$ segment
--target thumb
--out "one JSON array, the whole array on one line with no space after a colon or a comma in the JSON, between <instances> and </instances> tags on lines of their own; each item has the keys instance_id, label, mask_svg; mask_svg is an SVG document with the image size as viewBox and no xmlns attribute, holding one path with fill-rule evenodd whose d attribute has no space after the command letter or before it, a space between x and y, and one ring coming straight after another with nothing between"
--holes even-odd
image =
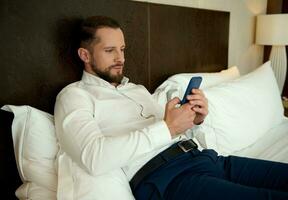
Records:
<instances>
[{"instance_id":1,"label":"thumb","mask_svg":"<svg viewBox=\"0 0 288 200\"><path fill-rule=\"evenodd\" d=\"M174 98L169 101L168 101L166 105L167 109L171 109L175 108L176 105L180 103L180 99L178 97L174 97Z\"/></svg>"}]
</instances>

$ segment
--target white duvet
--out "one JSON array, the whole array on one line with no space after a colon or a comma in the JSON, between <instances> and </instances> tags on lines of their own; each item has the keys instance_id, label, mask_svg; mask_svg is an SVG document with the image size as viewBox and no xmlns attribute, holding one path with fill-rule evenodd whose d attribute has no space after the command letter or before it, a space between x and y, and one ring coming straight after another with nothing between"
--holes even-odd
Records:
<instances>
[{"instance_id":1,"label":"white duvet","mask_svg":"<svg viewBox=\"0 0 288 200\"><path fill-rule=\"evenodd\" d=\"M277 126L271 129L260 138L259 138L257 142L246 148L238 152L232 153L235 155L243 156L262 159L269 160L284 162L288 163L288 118L284 118L282 122Z\"/></svg>"}]
</instances>

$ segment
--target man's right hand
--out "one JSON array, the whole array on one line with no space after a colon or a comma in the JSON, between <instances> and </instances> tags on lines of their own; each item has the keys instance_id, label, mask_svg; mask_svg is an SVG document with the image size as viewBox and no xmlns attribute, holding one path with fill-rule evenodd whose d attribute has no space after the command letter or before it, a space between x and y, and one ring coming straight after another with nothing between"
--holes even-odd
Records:
<instances>
[{"instance_id":1,"label":"man's right hand","mask_svg":"<svg viewBox=\"0 0 288 200\"><path fill-rule=\"evenodd\" d=\"M193 121L196 115L195 111L192 110L192 106L188 103L176 108L176 105L180 103L180 99L176 97L171 100L167 102L165 110L164 120L166 123L170 131L172 137L184 132L188 129L193 127L194 125Z\"/></svg>"}]
</instances>

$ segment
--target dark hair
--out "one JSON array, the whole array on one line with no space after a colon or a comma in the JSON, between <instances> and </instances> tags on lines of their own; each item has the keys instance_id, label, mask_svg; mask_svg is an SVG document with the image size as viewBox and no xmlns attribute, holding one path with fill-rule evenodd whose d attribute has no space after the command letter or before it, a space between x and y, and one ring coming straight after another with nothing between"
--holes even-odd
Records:
<instances>
[{"instance_id":1,"label":"dark hair","mask_svg":"<svg viewBox=\"0 0 288 200\"><path fill-rule=\"evenodd\" d=\"M98 39L95 34L98 29L105 27L114 28L114 29L119 28L121 28L119 23L115 20L109 17L105 16L92 16L83 20L83 21L80 28L80 46L83 47L88 47L91 43L93 40Z\"/></svg>"}]
</instances>

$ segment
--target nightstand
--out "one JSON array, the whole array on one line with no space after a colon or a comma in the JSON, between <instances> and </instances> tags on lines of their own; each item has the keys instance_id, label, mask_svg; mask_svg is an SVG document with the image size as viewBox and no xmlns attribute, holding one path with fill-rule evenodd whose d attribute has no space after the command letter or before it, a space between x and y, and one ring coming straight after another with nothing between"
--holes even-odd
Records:
<instances>
[{"instance_id":1,"label":"nightstand","mask_svg":"<svg viewBox=\"0 0 288 200\"><path fill-rule=\"evenodd\" d=\"M288 116L288 101L287 97L283 97L282 101L284 109L284 114L287 118Z\"/></svg>"}]
</instances>

